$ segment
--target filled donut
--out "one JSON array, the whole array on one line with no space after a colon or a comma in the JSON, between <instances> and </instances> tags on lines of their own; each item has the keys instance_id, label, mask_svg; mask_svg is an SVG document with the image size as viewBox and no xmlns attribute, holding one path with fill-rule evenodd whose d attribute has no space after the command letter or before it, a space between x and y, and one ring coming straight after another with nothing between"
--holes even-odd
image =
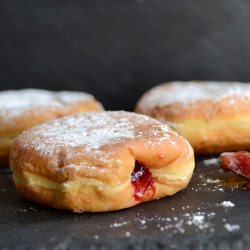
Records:
<instances>
[{"instance_id":1,"label":"filled donut","mask_svg":"<svg viewBox=\"0 0 250 250\"><path fill-rule=\"evenodd\" d=\"M75 212L99 212L115 210L131 207L143 202L172 195L186 187L192 175L194 167L194 156L193 151L189 143L166 125L152 118L142 115L122 111L81 113L75 115L53 120L35 127L22 133L15 141L11 149L10 164L16 188L23 196L42 204L61 209L71 210Z\"/></svg>"},{"instance_id":2,"label":"filled donut","mask_svg":"<svg viewBox=\"0 0 250 250\"><path fill-rule=\"evenodd\" d=\"M79 112L96 111L102 110L102 106L96 101L92 95L86 93L65 91L57 92L35 89L24 89L22 90L9 90L0 92L0 163L4 164L8 163L9 152L12 143L16 136L20 134L23 131L32 127L33 126L54 118L72 114Z\"/></svg>"},{"instance_id":3,"label":"filled donut","mask_svg":"<svg viewBox=\"0 0 250 250\"><path fill-rule=\"evenodd\" d=\"M135 108L136 112L148 115L166 123L181 135L185 137L190 142L194 149L195 153L207 154L228 151L232 151L250 149L250 85L236 82L174 82L167 83L157 86L146 92L138 102Z\"/></svg>"}]
</instances>

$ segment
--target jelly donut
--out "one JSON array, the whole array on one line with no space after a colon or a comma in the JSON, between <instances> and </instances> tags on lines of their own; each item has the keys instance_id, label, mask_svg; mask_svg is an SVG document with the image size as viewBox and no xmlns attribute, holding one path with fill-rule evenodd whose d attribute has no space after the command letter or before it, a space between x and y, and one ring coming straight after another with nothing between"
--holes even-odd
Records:
<instances>
[{"instance_id":1,"label":"jelly donut","mask_svg":"<svg viewBox=\"0 0 250 250\"><path fill-rule=\"evenodd\" d=\"M194 156L192 148L189 143L166 125L152 118L142 115L122 111L81 113L75 115L53 120L35 127L22 133L15 141L11 149L10 164L16 188L23 196L42 204L61 209L71 210L75 212L99 212L117 210L134 206L140 203L172 195L186 187L192 175L194 167Z\"/></svg>"},{"instance_id":2,"label":"jelly donut","mask_svg":"<svg viewBox=\"0 0 250 250\"><path fill-rule=\"evenodd\" d=\"M8 160L10 148L15 137L23 131L48 120L79 112L90 111L97 111L102 110L102 106L95 100L93 96L86 93L65 91L57 92L35 89L25 89L21 90L9 90L0 92L0 163L4 164L8 163Z\"/></svg>"},{"instance_id":3,"label":"jelly donut","mask_svg":"<svg viewBox=\"0 0 250 250\"><path fill-rule=\"evenodd\" d=\"M138 102L135 108L136 112L148 115L166 123L181 135L185 137L194 148L195 153L205 154L216 153L227 151L250 149L250 85L242 83L234 82L174 82L167 83L157 86L146 92Z\"/></svg>"}]
</instances>

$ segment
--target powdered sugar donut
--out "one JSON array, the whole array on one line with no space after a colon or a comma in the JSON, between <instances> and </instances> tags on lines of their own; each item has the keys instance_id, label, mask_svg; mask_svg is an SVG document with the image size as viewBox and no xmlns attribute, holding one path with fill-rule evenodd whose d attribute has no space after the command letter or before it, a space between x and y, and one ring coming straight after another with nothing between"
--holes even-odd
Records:
<instances>
[{"instance_id":1,"label":"powdered sugar donut","mask_svg":"<svg viewBox=\"0 0 250 250\"><path fill-rule=\"evenodd\" d=\"M192 175L194 167L194 157L192 148L184 138L178 135L166 125L154 119L138 114L121 111L83 113L50 121L22 133L15 141L12 148L10 158L10 166L12 170L16 188L24 196L42 204L56 208L72 210L76 212L95 212L117 210L133 206L143 202L171 195L186 187Z\"/></svg>"},{"instance_id":2,"label":"powdered sugar donut","mask_svg":"<svg viewBox=\"0 0 250 250\"><path fill-rule=\"evenodd\" d=\"M146 92L138 102L136 106L136 112L148 115L166 123L189 141L193 147L196 153L216 153L231 150L250 149L250 85L236 82L196 82L177 82L167 83L157 86Z\"/></svg>"},{"instance_id":3,"label":"powdered sugar donut","mask_svg":"<svg viewBox=\"0 0 250 250\"><path fill-rule=\"evenodd\" d=\"M34 126L50 119L64 116L79 112L102 110L102 106L96 101L92 95L86 93L65 91L57 92L35 89L24 89L22 90L9 90L0 92L0 163L7 163L8 161L9 151L14 138L23 131Z\"/></svg>"}]
</instances>

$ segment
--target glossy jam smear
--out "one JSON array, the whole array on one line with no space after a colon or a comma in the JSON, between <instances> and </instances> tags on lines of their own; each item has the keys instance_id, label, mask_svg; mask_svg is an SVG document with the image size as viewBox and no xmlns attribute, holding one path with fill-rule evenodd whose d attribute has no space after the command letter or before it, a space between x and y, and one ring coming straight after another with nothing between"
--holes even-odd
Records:
<instances>
[{"instance_id":1,"label":"glossy jam smear","mask_svg":"<svg viewBox=\"0 0 250 250\"><path fill-rule=\"evenodd\" d=\"M240 152L232 153L225 153L221 154L220 158L221 166L224 171L232 171L239 175L244 177L250 181L250 153L245 151L238 151ZM250 182L248 182L246 186L249 190L250 188Z\"/></svg>"},{"instance_id":2,"label":"glossy jam smear","mask_svg":"<svg viewBox=\"0 0 250 250\"><path fill-rule=\"evenodd\" d=\"M151 191L153 196L155 192L154 181L154 180L150 171L141 164L138 161L137 163L136 161L135 166L133 173L131 175L131 182L134 187L134 191L133 195L135 200L138 201L142 201L146 193L146 192Z\"/></svg>"}]
</instances>

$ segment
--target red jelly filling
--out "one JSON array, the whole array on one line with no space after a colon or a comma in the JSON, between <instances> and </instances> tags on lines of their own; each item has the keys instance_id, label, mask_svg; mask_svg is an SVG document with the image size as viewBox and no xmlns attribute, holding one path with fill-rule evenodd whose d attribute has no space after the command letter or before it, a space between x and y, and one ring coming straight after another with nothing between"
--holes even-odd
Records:
<instances>
[{"instance_id":1,"label":"red jelly filling","mask_svg":"<svg viewBox=\"0 0 250 250\"><path fill-rule=\"evenodd\" d=\"M240 152L232 153L225 153L221 154L220 159L221 163L221 167L222 167L224 171L232 171L239 175L240 175L250 180L250 153L245 151L238 151ZM247 186L248 190L250 187L250 183L248 183Z\"/></svg>"},{"instance_id":2,"label":"red jelly filling","mask_svg":"<svg viewBox=\"0 0 250 250\"><path fill-rule=\"evenodd\" d=\"M153 196L155 192L154 182L151 172L141 164L138 161L137 163L136 161L135 166L133 173L131 175L131 182L134 187L134 191L133 195L135 200L138 201L142 201L144 197L146 192L151 191Z\"/></svg>"}]
</instances>

